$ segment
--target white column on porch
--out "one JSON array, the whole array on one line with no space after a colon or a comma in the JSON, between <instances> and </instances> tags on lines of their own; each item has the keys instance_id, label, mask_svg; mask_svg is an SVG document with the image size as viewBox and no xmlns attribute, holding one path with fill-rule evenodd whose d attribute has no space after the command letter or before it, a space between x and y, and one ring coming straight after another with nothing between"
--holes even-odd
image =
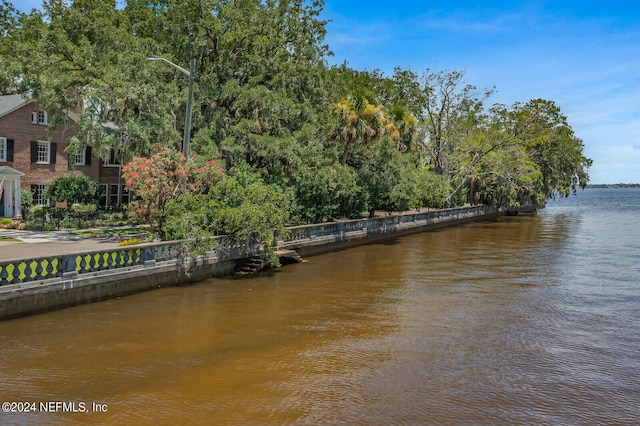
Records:
<instances>
[{"instance_id":1,"label":"white column on porch","mask_svg":"<svg viewBox=\"0 0 640 426\"><path fill-rule=\"evenodd\" d=\"M8 166L0 166L0 181L4 180L4 185L3 189L4 195L4 217L22 218L21 205L21 178L26 174Z\"/></svg>"},{"instance_id":2,"label":"white column on porch","mask_svg":"<svg viewBox=\"0 0 640 426\"><path fill-rule=\"evenodd\" d=\"M21 189L20 180L19 178L15 180L14 181L14 192L13 190L14 196L14 201L15 199L14 206L15 206L14 213L14 218L20 219L22 218L21 209Z\"/></svg>"}]
</instances>

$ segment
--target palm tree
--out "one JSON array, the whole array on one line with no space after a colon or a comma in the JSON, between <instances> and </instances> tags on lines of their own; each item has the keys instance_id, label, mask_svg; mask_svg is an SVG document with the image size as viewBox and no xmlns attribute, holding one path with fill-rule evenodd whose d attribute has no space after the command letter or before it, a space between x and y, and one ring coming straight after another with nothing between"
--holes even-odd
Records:
<instances>
[{"instance_id":1,"label":"palm tree","mask_svg":"<svg viewBox=\"0 0 640 426\"><path fill-rule=\"evenodd\" d=\"M395 143L397 151L404 151L411 148L411 142L412 132L415 126L416 122L415 118L411 115L406 107L398 105L394 105L389 110L386 128L387 133L391 139Z\"/></svg>"},{"instance_id":2,"label":"palm tree","mask_svg":"<svg viewBox=\"0 0 640 426\"><path fill-rule=\"evenodd\" d=\"M361 143L368 144L375 141L384 135L386 118L382 107L371 103L364 95L357 93L344 100L330 106L330 111L339 117L339 124L335 132L335 138L340 141L345 145L340 161L341 165L345 165L350 151L354 143Z\"/></svg>"}]
</instances>

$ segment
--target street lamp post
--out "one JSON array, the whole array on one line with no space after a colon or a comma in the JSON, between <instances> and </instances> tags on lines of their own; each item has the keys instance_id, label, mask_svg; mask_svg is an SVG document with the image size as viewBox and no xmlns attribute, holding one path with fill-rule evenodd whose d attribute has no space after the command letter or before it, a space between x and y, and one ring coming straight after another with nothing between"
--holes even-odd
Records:
<instances>
[{"instance_id":1,"label":"street lamp post","mask_svg":"<svg viewBox=\"0 0 640 426\"><path fill-rule=\"evenodd\" d=\"M193 85L195 77L195 59L191 60L189 71L164 58L158 57L150 57L146 60L158 60L163 61L174 67L176 69L189 77L188 96L185 121L185 125L183 139L183 153L186 159L188 159L190 155L190 141L192 117L193 95Z\"/></svg>"}]
</instances>

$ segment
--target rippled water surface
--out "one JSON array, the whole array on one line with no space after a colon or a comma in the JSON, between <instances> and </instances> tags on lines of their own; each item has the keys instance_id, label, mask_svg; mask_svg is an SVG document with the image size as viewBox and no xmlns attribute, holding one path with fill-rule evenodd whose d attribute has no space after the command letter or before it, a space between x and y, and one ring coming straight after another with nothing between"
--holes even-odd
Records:
<instances>
[{"instance_id":1,"label":"rippled water surface","mask_svg":"<svg viewBox=\"0 0 640 426\"><path fill-rule=\"evenodd\" d=\"M307 263L289 266L274 274L241 280L213 279L188 287L163 289L121 299L0 323L0 394L2 401L46 402L53 401L85 403L87 413L0 413L0 424L102 423L115 424L465 424L637 424L640 420L640 189L588 189L569 199L555 201L538 214L470 224L310 258ZM108 409L106 413L92 412L94 402Z\"/></svg>"}]
</instances>

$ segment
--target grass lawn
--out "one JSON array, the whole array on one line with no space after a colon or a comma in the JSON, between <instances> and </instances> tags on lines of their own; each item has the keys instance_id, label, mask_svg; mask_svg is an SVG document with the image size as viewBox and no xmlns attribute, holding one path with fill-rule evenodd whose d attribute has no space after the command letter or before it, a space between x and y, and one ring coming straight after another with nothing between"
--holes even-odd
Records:
<instances>
[{"instance_id":1,"label":"grass lawn","mask_svg":"<svg viewBox=\"0 0 640 426\"><path fill-rule=\"evenodd\" d=\"M21 240L16 238L6 237L0 237L0 242L24 242Z\"/></svg>"}]
</instances>

